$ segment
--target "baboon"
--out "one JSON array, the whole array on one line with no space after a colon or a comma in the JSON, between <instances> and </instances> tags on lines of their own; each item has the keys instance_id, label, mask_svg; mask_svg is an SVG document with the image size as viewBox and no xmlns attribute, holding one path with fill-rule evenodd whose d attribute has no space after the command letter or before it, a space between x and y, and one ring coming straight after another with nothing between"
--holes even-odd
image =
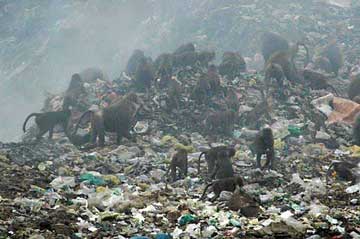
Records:
<instances>
[{"instance_id":1,"label":"baboon","mask_svg":"<svg viewBox=\"0 0 360 239\"><path fill-rule=\"evenodd\" d=\"M198 53L197 54L197 60L203 68L204 67L208 67L209 63L215 59L215 52L213 51L202 51Z\"/></svg>"},{"instance_id":2,"label":"baboon","mask_svg":"<svg viewBox=\"0 0 360 239\"><path fill-rule=\"evenodd\" d=\"M43 135L47 132L49 132L49 139L51 139L53 135L53 131L55 126L57 125L61 125L66 133L67 130L68 122L71 116L71 112L70 109L67 110L55 112L35 113L30 114L25 120L23 124L23 131L25 134L26 130L26 126L27 122L31 117L35 116L35 122L39 130L38 134L37 134L35 139L40 140Z\"/></svg>"},{"instance_id":3,"label":"baboon","mask_svg":"<svg viewBox=\"0 0 360 239\"><path fill-rule=\"evenodd\" d=\"M292 82L296 82L298 79L296 67L293 61L293 50L290 50L286 51L280 51L276 52L270 56L267 62L266 61L265 69L271 68L272 66L270 65L276 66L280 66L283 73L288 81Z\"/></svg>"},{"instance_id":4,"label":"baboon","mask_svg":"<svg viewBox=\"0 0 360 239\"><path fill-rule=\"evenodd\" d=\"M167 94L168 96L167 100L167 104L169 107L169 109L179 109L180 107L182 89L181 81L180 83L176 78L171 78L168 84Z\"/></svg>"},{"instance_id":5,"label":"baboon","mask_svg":"<svg viewBox=\"0 0 360 239\"><path fill-rule=\"evenodd\" d=\"M223 55L222 61L219 66L219 73L224 76L228 76L231 79L235 78L235 77L240 75L241 72L245 72L246 70L246 63L244 59L239 53L233 52L225 52Z\"/></svg>"},{"instance_id":6,"label":"baboon","mask_svg":"<svg viewBox=\"0 0 360 239\"><path fill-rule=\"evenodd\" d=\"M97 80L99 79L103 81L109 81L109 77L99 68L95 67L91 67L85 69L79 73L81 80L84 84L85 82L89 83L93 83Z\"/></svg>"},{"instance_id":7,"label":"baboon","mask_svg":"<svg viewBox=\"0 0 360 239\"><path fill-rule=\"evenodd\" d=\"M274 139L272 129L266 127L259 131L255 138L254 142L253 143L250 147L250 148L256 155L257 167L262 169L269 166L270 170L274 165L275 156L274 147ZM264 153L266 156L266 162L264 166L262 168L261 163L261 157Z\"/></svg>"},{"instance_id":8,"label":"baboon","mask_svg":"<svg viewBox=\"0 0 360 239\"><path fill-rule=\"evenodd\" d=\"M126 69L126 73L130 75L134 75L135 74L137 69L140 62L140 60L146 59L143 51L138 49L134 50L127 63Z\"/></svg>"},{"instance_id":9,"label":"baboon","mask_svg":"<svg viewBox=\"0 0 360 239\"><path fill-rule=\"evenodd\" d=\"M173 54L176 55L181 54L187 52L195 52L195 47L193 43L187 43L185 44L184 44L179 47L175 50Z\"/></svg>"},{"instance_id":10,"label":"baboon","mask_svg":"<svg viewBox=\"0 0 360 239\"><path fill-rule=\"evenodd\" d=\"M281 65L279 64L273 63L271 63L267 65L265 69L265 83L267 90L268 90L271 84L271 80L274 79L275 79L277 84L276 86L278 90L276 91L280 94L279 95L283 97L284 95L284 81L285 75Z\"/></svg>"},{"instance_id":11,"label":"baboon","mask_svg":"<svg viewBox=\"0 0 360 239\"><path fill-rule=\"evenodd\" d=\"M214 175L211 175L218 170L217 167L219 166L217 161L219 160L223 160L225 157L225 160L230 162L230 167L231 165L229 172L225 172L225 174L229 175L231 175L227 177L232 177L233 171L232 172L231 157L233 157L234 156L236 151L233 147L223 146L216 146L218 147L213 147L208 150L203 152L199 155L198 162L198 174L201 174L200 165L202 155L205 155L205 160L207 164L208 171L208 175L210 178ZM228 162L227 162L225 166L228 166Z\"/></svg>"},{"instance_id":12,"label":"baboon","mask_svg":"<svg viewBox=\"0 0 360 239\"><path fill-rule=\"evenodd\" d=\"M172 157L172 159L167 171L165 175L166 177L169 173L170 171L171 175L172 182L176 181L177 174L176 173L178 170L180 174L181 175L185 177L187 176L188 168L188 154L186 150L181 148L177 149L177 150Z\"/></svg>"},{"instance_id":13,"label":"baboon","mask_svg":"<svg viewBox=\"0 0 360 239\"><path fill-rule=\"evenodd\" d=\"M355 120L353 126L353 130L352 135L353 133L353 138L354 144L360 146L360 113L356 115Z\"/></svg>"},{"instance_id":14,"label":"baboon","mask_svg":"<svg viewBox=\"0 0 360 239\"><path fill-rule=\"evenodd\" d=\"M267 96L264 91L260 89L261 97L261 101L257 104L255 105L253 109L246 114L244 120L245 120L245 124L250 128L254 128L258 129L260 127L262 116L263 118L264 116L267 121L271 121L272 119L271 113L272 109L272 98L271 96Z\"/></svg>"},{"instance_id":15,"label":"baboon","mask_svg":"<svg viewBox=\"0 0 360 239\"><path fill-rule=\"evenodd\" d=\"M343 55L343 53L339 46L337 45L336 40L331 40L329 44L326 46L325 47L321 53L321 56L328 59L331 65L332 71L335 75L336 76L338 76L339 69L343 66L344 62Z\"/></svg>"},{"instance_id":16,"label":"baboon","mask_svg":"<svg viewBox=\"0 0 360 239\"><path fill-rule=\"evenodd\" d=\"M225 178L214 181L206 186L201 197L202 201L205 198L207 190L211 185L212 187L212 189L215 195L210 201L215 201L220 195L222 191L234 192L237 186L241 187L244 186L244 182L242 178L238 176L236 177Z\"/></svg>"},{"instance_id":17,"label":"baboon","mask_svg":"<svg viewBox=\"0 0 360 239\"><path fill-rule=\"evenodd\" d=\"M63 103L63 109L67 109L71 106L74 109L79 109L79 111L83 111L84 109L88 107L88 106L81 102L81 99L84 94L86 94L86 91L83 85L83 81L81 79L80 75L76 73L77 74L73 74L68 88L65 92Z\"/></svg>"},{"instance_id":18,"label":"baboon","mask_svg":"<svg viewBox=\"0 0 360 239\"><path fill-rule=\"evenodd\" d=\"M351 183L352 185L356 183L357 179L356 175L352 172L352 168L353 169L357 167L357 164L344 161L333 161L330 165L327 171L326 176L326 184L328 184L330 173L331 175L332 169L336 172L337 176L342 180L347 181L351 181Z\"/></svg>"},{"instance_id":19,"label":"baboon","mask_svg":"<svg viewBox=\"0 0 360 239\"><path fill-rule=\"evenodd\" d=\"M352 78L348 88L348 97L352 100L354 100L355 97L360 96L360 74L352 76Z\"/></svg>"},{"instance_id":20,"label":"baboon","mask_svg":"<svg viewBox=\"0 0 360 239\"><path fill-rule=\"evenodd\" d=\"M139 60L136 71L135 76L135 85L137 89L144 90L148 90L151 86L151 84L154 80L154 75L153 71L152 66L145 58L143 58Z\"/></svg>"},{"instance_id":21,"label":"baboon","mask_svg":"<svg viewBox=\"0 0 360 239\"><path fill-rule=\"evenodd\" d=\"M187 51L189 52L178 53L180 54L173 55L173 66L176 67L180 67L193 66L197 63L198 59L198 53L196 52Z\"/></svg>"},{"instance_id":22,"label":"baboon","mask_svg":"<svg viewBox=\"0 0 360 239\"><path fill-rule=\"evenodd\" d=\"M210 176L210 179L215 179L213 178L220 179L226 178L230 177L233 177L234 175L234 171L232 165L231 157L234 156L233 153L234 152L223 151L219 151L217 155L217 159L215 162L214 170L213 171Z\"/></svg>"},{"instance_id":23,"label":"baboon","mask_svg":"<svg viewBox=\"0 0 360 239\"><path fill-rule=\"evenodd\" d=\"M304 79L304 83L310 87L312 89L318 90L321 89L328 89L332 90L335 94L335 95L339 95L338 94L336 90L333 86L328 83L328 77L325 75L319 72L314 71L309 69L305 69L303 70L302 71L302 75Z\"/></svg>"},{"instance_id":24,"label":"baboon","mask_svg":"<svg viewBox=\"0 0 360 239\"><path fill-rule=\"evenodd\" d=\"M94 145L96 142L98 136L99 138L99 146L104 146L105 140L105 131L110 132L117 132L117 144L120 144L121 139L124 135L126 138L130 138L129 131L132 125L136 115L142 103L138 96L134 93L129 93L124 97L116 101L108 107L101 110L95 112L89 111L85 112L80 118L76 126L77 129L80 123L85 116L90 113L91 115L91 141Z\"/></svg>"},{"instance_id":25,"label":"baboon","mask_svg":"<svg viewBox=\"0 0 360 239\"><path fill-rule=\"evenodd\" d=\"M162 54L155 60L154 65L154 67L156 71L156 77L158 78L159 82L157 82L158 87L160 88L164 88L168 86L169 81L170 81L172 76L173 56L170 54Z\"/></svg>"},{"instance_id":26,"label":"baboon","mask_svg":"<svg viewBox=\"0 0 360 239\"><path fill-rule=\"evenodd\" d=\"M234 88L228 87L226 91L226 96L225 100L227 108L232 111L236 114L238 112L240 104L239 101L238 97Z\"/></svg>"},{"instance_id":27,"label":"baboon","mask_svg":"<svg viewBox=\"0 0 360 239\"><path fill-rule=\"evenodd\" d=\"M287 40L281 36L275 33L271 32L266 32L262 34L261 41L261 52L266 63L272 55L277 52L288 51L290 47L289 48L289 44Z\"/></svg>"},{"instance_id":28,"label":"baboon","mask_svg":"<svg viewBox=\"0 0 360 239\"><path fill-rule=\"evenodd\" d=\"M316 57L314 61L314 65L316 69L320 69L326 72L327 73L332 73L333 71L332 66L329 59L325 57Z\"/></svg>"},{"instance_id":29,"label":"baboon","mask_svg":"<svg viewBox=\"0 0 360 239\"><path fill-rule=\"evenodd\" d=\"M87 133L83 135L79 135L75 132L73 133L68 133L66 134L69 140L73 145L78 146L76 147L82 146L86 144L91 142L91 133Z\"/></svg>"},{"instance_id":30,"label":"baboon","mask_svg":"<svg viewBox=\"0 0 360 239\"><path fill-rule=\"evenodd\" d=\"M211 96L210 91L211 93L211 87L210 83L207 79L206 75L204 73L199 79L196 85L193 90L191 97L191 98L195 100L196 103L201 104L206 104Z\"/></svg>"},{"instance_id":31,"label":"baboon","mask_svg":"<svg viewBox=\"0 0 360 239\"><path fill-rule=\"evenodd\" d=\"M218 111L210 113L207 117L205 121L207 127L207 131L213 133L217 134L220 133L230 135L232 132L237 116L235 111L227 109L228 110L222 111Z\"/></svg>"},{"instance_id":32,"label":"baboon","mask_svg":"<svg viewBox=\"0 0 360 239\"><path fill-rule=\"evenodd\" d=\"M208 79L211 91L215 93L215 94L219 92L221 90L220 81L220 77L217 71L217 69L215 65L211 64L212 65L209 65L207 72L207 79Z\"/></svg>"}]
</instances>

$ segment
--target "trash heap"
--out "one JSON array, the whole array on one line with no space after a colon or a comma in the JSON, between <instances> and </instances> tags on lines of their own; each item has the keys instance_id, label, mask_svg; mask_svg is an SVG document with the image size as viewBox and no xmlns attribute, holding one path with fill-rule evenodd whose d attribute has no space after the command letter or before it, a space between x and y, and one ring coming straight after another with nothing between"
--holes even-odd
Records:
<instances>
[{"instance_id":1,"label":"trash heap","mask_svg":"<svg viewBox=\"0 0 360 239\"><path fill-rule=\"evenodd\" d=\"M265 86L264 73L244 69L244 64L256 64L253 59L245 63L233 52L230 59L235 59L236 66L227 68L229 56L225 54L219 66L219 84L204 86L200 84L204 78L209 79L212 73L199 60L177 65L160 77L157 71L149 89L136 88L136 75L130 75L128 71L112 81L100 77L83 81L86 92L80 100L82 106L74 109L71 123L75 124L84 110L94 106L104 108L128 92L137 91L144 103L144 111L138 116L131 133L134 139L123 139L120 145L116 145L113 133L106 134L106 147L89 148L75 147L61 131L57 132L53 140L43 139L39 142L29 141L31 134L22 143L0 143L0 159L2 178L0 182L0 237L19 238L51 238L61 235L72 238L277 238L360 238L360 180L353 184L340 180L334 172L328 173L328 168L334 160L355 162L360 156L360 147L352 144L352 117L359 107L357 103L350 101L342 91L337 95L327 89L313 90L299 83L286 83L287 99L281 99L276 93L276 86ZM235 173L244 179L245 184L239 192L222 192L215 202L209 200L215 193L209 193L204 200L200 198L207 183L205 179L205 164L202 159L200 175L197 170L199 154L210 147L217 145L234 145L236 152L232 160ZM250 146L259 128L267 124L273 129L275 139L276 161L273 170L261 170L255 167L255 156L251 153ZM172 155L178 147L188 151L189 162L188 177L169 183L166 174ZM61 109L64 95L52 95L45 101L44 112ZM234 120L216 122L216 113L222 115L236 108ZM328 81L337 89L350 81L341 75ZM203 52L196 49L194 54L199 57ZM358 167L354 172L360 178L360 171ZM346 60L352 67L356 64Z\"/></svg>"}]
</instances>

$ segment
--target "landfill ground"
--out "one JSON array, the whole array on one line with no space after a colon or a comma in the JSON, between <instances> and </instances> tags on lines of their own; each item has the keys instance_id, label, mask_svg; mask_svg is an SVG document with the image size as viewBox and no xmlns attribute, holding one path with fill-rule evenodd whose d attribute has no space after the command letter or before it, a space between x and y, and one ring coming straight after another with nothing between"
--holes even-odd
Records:
<instances>
[{"instance_id":1,"label":"landfill ground","mask_svg":"<svg viewBox=\"0 0 360 239\"><path fill-rule=\"evenodd\" d=\"M220 82L219 91L199 88L199 82L208 75L208 68L197 61L192 64L179 64L172 67L169 85L161 86L159 76L155 75L150 87L143 89L136 84L137 75L128 74L127 69L117 79L82 79L86 90L84 94L78 95L77 104L72 110L70 124L73 129L81 114L94 105L102 109L130 92L136 92L141 100L141 107L131 128L130 137L123 137L118 145L115 133L106 132L104 147L87 143L77 147L70 141L61 128L56 127L52 140L45 134L40 141L35 141L36 127L34 121L29 122L21 142L11 143L0 142L0 238L112 238L155 239L178 238L306 238L311 239L330 238L335 239L360 238L360 149L353 137L353 127L356 113L360 112L360 105L348 97L350 78L360 78L360 14L354 10L359 8L317 2L312 6L293 3L291 13L279 8L271 19L277 32L281 32L291 42L288 23L290 19L297 21L301 32L306 32L306 44L313 58L335 33L344 56L344 62L337 76L325 73L310 63L307 67L324 74L330 87L315 88L308 82L296 82L284 80L284 96L280 96L276 82L266 83L259 46L255 43L249 47L255 53L245 58L247 70L241 69L241 62L218 75ZM236 153L231 159L234 172L244 180L244 185L231 192L223 191L216 200L210 186L204 198L200 198L209 181L204 156L200 161L200 173L198 167L200 153L220 145L232 146ZM259 169L251 147L258 132L262 127L270 127L274 135L275 160L271 168ZM262 22L266 17L262 11L249 3L246 7L219 9L202 20L202 29L227 15L223 11L244 16L244 21ZM173 183L167 171L173 155L180 148L188 153L188 176L178 175ZM47 96L42 111L58 111L63 104L64 92ZM330 166L334 162L349 162L356 166L350 169L354 181L348 180ZM213 114L232 108L236 111L235 120L211 121ZM296 64L300 74L304 58L304 49L300 49ZM90 124L83 124L78 131L81 136L90 133ZM216 49L217 59L220 63L224 49ZM200 54L202 50L196 46L196 52ZM227 38L223 44L231 44ZM214 62L219 69L221 64Z\"/></svg>"}]
</instances>

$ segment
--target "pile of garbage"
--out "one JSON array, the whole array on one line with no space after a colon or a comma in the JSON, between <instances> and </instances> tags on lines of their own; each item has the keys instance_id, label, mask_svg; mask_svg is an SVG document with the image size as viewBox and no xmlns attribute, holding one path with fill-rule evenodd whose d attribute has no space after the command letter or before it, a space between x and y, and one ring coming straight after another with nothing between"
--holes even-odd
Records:
<instances>
[{"instance_id":1,"label":"pile of garbage","mask_svg":"<svg viewBox=\"0 0 360 239\"><path fill-rule=\"evenodd\" d=\"M359 164L360 148L352 143L352 125L359 108L357 103L348 99L340 87L350 81L342 76L349 76L356 63L346 58L345 62L350 68L344 67L339 76L329 79L329 84L340 90L337 95L327 89L310 89L300 83L285 82L287 99L278 96L276 86L264 84L264 72L248 69L258 64L255 58L245 60L236 52L224 54L222 61L217 67L220 74L210 66L202 64L202 56L213 53L194 49L189 52L198 60L192 61L181 57L175 50L171 55L173 67L169 73L166 68L155 73L150 86L144 89L137 84L139 79L130 64L121 76L111 81L103 74L96 74L95 78L88 72L102 72L93 68L80 72L84 89L73 108L70 124L72 129L84 111L94 108L104 109L129 92L136 91L141 99L143 111L137 116L131 131L132 139L124 138L118 146L112 133L106 133L105 147L91 147L75 146L61 130L56 130L54 139L44 138L38 142L33 141L35 126L20 143L0 143L0 161L2 177L0 184L0 237L21 238L50 238L60 235L73 238L251 238L360 238L360 166L352 169L356 179L354 183L339 178L336 171L330 168L334 162L345 161ZM235 173L243 178L245 185L232 192L223 191L216 200L211 200L215 195L211 190L202 198L203 191L207 184L205 163L201 161L199 173L198 160L201 152L219 145L232 145L236 151L232 163ZM250 147L259 129L267 124L274 133L274 144L276 159L272 169L262 170L256 167L255 155L251 153ZM168 172L172 156L180 147L188 153L188 175L171 182ZM67 93L49 96L44 103L43 111L59 111L62 107ZM145 64L167 63L169 58L158 58L154 62L143 55ZM204 77L214 84L201 85ZM234 116L220 118L229 112L235 112ZM80 131L85 134L90 131L85 125ZM291 18L288 14L283 20Z\"/></svg>"}]
</instances>

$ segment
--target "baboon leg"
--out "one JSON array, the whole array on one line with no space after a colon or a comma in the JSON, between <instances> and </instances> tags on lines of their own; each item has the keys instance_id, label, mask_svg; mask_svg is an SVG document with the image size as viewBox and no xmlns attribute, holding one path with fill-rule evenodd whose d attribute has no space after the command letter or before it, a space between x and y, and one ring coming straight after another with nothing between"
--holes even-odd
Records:
<instances>
[{"instance_id":1,"label":"baboon leg","mask_svg":"<svg viewBox=\"0 0 360 239\"><path fill-rule=\"evenodd\" d=\"M91 134L91 140L92 144L96 144L97 136L97 129L95 128L93 128Z\"/></svg>"},{"instance_id":2,"label":"baboon leg","mask_svg":"<svg viewBox=\"0 0 360 239\"><path fill-rule=\"evenodd\" d=\"M49 139L52 139L53 135L54 126L53 128L52 126L49 130Z\"/></svg>"},{"instance_id":3,"label":"baboon leg","mask_svg":"<svg viewBox=\"0 0 360 239\"><path fill-rule=\"evenodd\" d=\"M119 131L117 131L117 136L116 141L118 145L120 145L122 137L122 133Z\"/></svg>"},{"instance_id":4,"label":"baboon leg","mask_svg":"<svg viewBox=\"0 0 360 239\"><path fill-rule=\"evenodd\" d=\"M175 182L176 180L176 173L177 169L176 166L171 166L171 174L172 182Z\"/></svg>"},{"instance_id":5,"label":"baboon leg","mask_svg":"<svg viewBox=\"0 0 360 239\"><path fill-rule=\"evenodd\" d=\"M261 168L261 158L262 154L261 153L257 153L256 157L257 167L260 168Z\"/></svg>"}]
</instances>

